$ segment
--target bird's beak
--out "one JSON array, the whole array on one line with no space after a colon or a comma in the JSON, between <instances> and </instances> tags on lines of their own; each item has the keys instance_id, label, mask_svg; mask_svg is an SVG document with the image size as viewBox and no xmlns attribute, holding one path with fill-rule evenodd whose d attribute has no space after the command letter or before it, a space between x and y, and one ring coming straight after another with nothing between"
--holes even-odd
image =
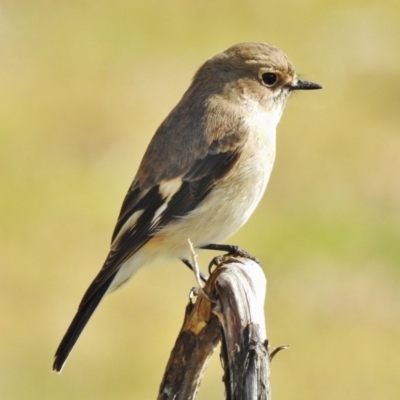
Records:
<instances>
[{"instance_id":1,"label":"bird's beak","mask_svg":"<svg viewBox=\"0 0 400 400\"><path fill-rule=\"evenodd\" d=\"M320 89L324 88L320 85L319 84L303 80L298 79L297 81L293 83L290 87L290 90L312 90Z\"/></svg>"}]
</instances>

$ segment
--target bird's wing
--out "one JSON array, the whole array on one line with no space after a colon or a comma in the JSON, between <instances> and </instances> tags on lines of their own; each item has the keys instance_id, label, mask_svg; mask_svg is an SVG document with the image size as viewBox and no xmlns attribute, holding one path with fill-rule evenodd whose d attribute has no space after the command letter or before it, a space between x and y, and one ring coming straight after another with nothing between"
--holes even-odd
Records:
<instances>
[{"instance_id":1,"label":"bird's wing","mask_svg":"<svg viewBox=\"0 0 400 400\"><path fill-rule=\"evenodd\" d=\"M110 277L115 276L122 264L149 241L157 232L173 220L188 214L199 205L226 174L234 167L240 156L242 147L247 140L248 129L244 119L240 118L235 108L221 107L221 103L209 104L192 110L184 108L185 97L163 122L152 139L142 161L135 179L124 200L117 223L112 236L111 250L102 268L86 292L79 307L83 306L99 291L104 291L104 285L110 286ZM205 118L206 114L213 117Z\"/></svg>"},{"instance_id":2,"label":"bird's wing","mask_svg":"<svg viewBox=\"0 0 400 400\"><path fill-rule=\"evenodd\" d=\"M239 159L241 146L229 146L229 150L215 140L203 157L196 158L191 166L183 173L154 184L142 190L140 180L135 180L125 198L120 213L112 238L111 250L101 270L86 292L81 302L80 307L84 306L97 292L102 290L104 284L110 285L110 277L115 276L121 265L143 246L162 228L173 220L188 214L201 203L218 183L234 166ZM160 169L167 160L160 160Z\"/></svg>"}]
</instances>

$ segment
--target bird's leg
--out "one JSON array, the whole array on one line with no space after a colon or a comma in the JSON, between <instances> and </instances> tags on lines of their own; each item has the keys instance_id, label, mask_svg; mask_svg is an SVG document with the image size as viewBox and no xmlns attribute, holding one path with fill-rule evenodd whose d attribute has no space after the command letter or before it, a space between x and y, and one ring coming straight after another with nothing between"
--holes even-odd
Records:
<instances>
[{"instance_id":1,"label":"bird's leg","mask_svg":"<svg viewBox=\"0 0 400 400\"><path fill-rule=\"evenodd\" d=\"M192 263L192 262L185 258L182 258L181 260L193 273L195 270L195 269ZM205 283L207 282L208 278L205 274L200 271L199 270L200 279Z\"/></svg>"},{"instance_id":2,"label":"bird's leg","mask_svg":"<svg viewBox=\"0 0 400 400\"><path fill-rule=\"evenodd\" d=\"M223 251L227 252L227 255L237 256L247 258L253 260L259 264L259 262L256 258L251 255L246 251L235 245L223 244L208 244L199 248L209 250ZM222 260L223 256L218 256L213 258L209 265L208 269L210 273L212 267L218 265Z\"/></svg>"}]
</instances>

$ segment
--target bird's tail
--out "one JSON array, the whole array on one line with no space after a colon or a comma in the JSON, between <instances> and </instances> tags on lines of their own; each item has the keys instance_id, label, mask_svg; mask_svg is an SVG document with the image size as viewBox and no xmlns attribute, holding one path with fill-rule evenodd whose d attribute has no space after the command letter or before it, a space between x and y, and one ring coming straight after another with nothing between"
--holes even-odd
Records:
<instances>
[{"instance_id":1,"label":"bird's tail","mask_svg":"<svg viewBox=\"0 0 400 400\"><path fill-rule=\"evenodd\" d=\"M53 366L53 370L60 373L69 355L80 335L93 313L106 293L116 274L113 274L93 293L92 291L95 281L91 285L83 298L81 303L75 316L56 351Z\"/></svg>"}]
</instances>

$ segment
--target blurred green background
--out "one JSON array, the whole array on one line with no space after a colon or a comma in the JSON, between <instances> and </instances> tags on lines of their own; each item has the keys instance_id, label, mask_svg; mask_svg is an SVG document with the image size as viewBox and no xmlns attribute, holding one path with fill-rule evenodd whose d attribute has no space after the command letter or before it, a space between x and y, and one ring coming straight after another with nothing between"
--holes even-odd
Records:
<instances>
[{"instance_id":1,"label":"blurred green background","mask_svg":"<svg viewBox=\"0 0 400 400\"><path fill-rule=\"evenodd\" d=\"M240 41L267 41L285 50L303 77L325 85L323 91L298 93L291 99L279 127L277 160L267 193L252 219L230 242L242 246L261 260L268 279L266 312L271 345L291 344L290 350L279 354L273 362L271 379L274 399L381 399L400 399L400 50L400 2L291 0L271 2L254 0L87 1L5 0L0 3L0 208L0 399L155 399L163 371L181 323L189 289L195 285L193 277L179 262L142 269L125 289L107 298L87 327L60 377L50 372L54 352L72 317L84 291L100 268L108 250L111 233L124 196L152 134L183 93L199 65L210 56ZM223 399L222 373L216 353L202 383L199 399ZM199 259L204 265L216 254L208 252Z\"/></svg>"}]
</instances>

